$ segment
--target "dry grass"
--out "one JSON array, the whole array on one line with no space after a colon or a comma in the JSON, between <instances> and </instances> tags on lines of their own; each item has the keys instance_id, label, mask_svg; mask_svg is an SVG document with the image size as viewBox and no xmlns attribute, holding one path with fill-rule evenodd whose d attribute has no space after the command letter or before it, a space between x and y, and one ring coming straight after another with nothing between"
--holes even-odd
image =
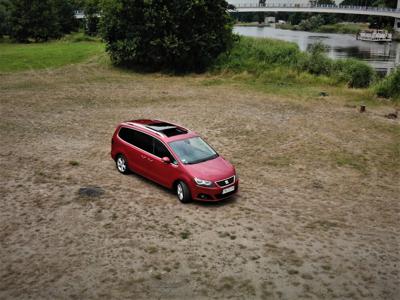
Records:
<instances>
[{"instance_id":1,"label":"dry grass","mask_svg":"<svg viewBox=\"0 0 400 300\"><path fill-rule=\"evenodd\" d=\"M323 98L301 95L279 96L230 84L206 84L210 79L203 76L174 77L120 72L93 62L56 70L0 75L1 127L0 160L0 298L41 299L70 298L89 299L93 298L150 299L182 298L295 299L305 298L322 299L395 299L399 292L399 140L399 122L383 118L394 108L384 105L372 107L363 115L345 103L352 101L338 90L329 90L329 96ZM118 121L142 117L159 118L182 124L199 132L224 156L236 164L241 180L241 192L235 199L219 204L180 204L172 193L135 175L123 176L117 172L110 157L110 138ZM106 191L101 197L83 199L78 194L79 188L96 185Z\"/></svg>"}]
</instances>

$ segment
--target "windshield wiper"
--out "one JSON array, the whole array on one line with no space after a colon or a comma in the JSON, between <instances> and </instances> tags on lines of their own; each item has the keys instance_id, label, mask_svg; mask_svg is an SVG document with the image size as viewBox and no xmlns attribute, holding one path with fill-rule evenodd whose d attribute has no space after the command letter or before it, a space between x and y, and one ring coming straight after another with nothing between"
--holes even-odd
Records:
<instances>
[{"instance_id":1,"label":"windshield wiper","mask_svg":"<svg viewBox=\"0 0 400 300\"><path fill-rule=\"evenodd\" d=\"M203 162L214 159L218 157L218 154L215 154L209 157L194 161L186 163L189 164L195 164Z\"/></svg>"}]
</instances>

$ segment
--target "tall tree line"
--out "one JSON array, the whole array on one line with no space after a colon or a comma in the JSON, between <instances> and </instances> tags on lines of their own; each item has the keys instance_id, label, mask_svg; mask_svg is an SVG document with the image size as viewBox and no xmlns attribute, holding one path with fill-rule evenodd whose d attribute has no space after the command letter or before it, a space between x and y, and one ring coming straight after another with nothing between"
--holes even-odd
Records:
<instances>
[{"instance_id":1,"label":"tall tree line","mask_svg":"<svg viewBox=\"0 0 400 300\"><path fill-rule=\"evenodd\" d=\"M6 34L12 39L19 42L28 42L32 41L37 42L45 41L62 37L62 36L78 29L80 25L78 20L75 17L75 10L84 10L87 17L84 27L89 34L96 34L98 20L97 16L98 10L99 0L0 0L0 38Z\"/></svg>"}]
</instances>

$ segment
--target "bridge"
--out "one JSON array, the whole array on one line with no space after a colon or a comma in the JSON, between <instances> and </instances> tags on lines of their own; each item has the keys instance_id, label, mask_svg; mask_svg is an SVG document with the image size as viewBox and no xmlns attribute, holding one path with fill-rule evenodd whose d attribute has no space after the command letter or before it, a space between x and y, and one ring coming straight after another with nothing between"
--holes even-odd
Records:
<instances>
[{"instance_id":1,"label":"bridge","mask_svg":"<svg viewBox=\"0 0 400 300\"><path fill-rule=\"evenodd\" d=\"M395 19L394 29L400 32L400 0L398 0L397 8L396 9L380 7L353 6L333 5L317 5L293 3L277 3L262 1L245 2L237 4L236 2L234 5L235 9L230 9L230 12L293 12L316 13L354 14L361 15L391 17Z\"/></svg>"}]
</instances>

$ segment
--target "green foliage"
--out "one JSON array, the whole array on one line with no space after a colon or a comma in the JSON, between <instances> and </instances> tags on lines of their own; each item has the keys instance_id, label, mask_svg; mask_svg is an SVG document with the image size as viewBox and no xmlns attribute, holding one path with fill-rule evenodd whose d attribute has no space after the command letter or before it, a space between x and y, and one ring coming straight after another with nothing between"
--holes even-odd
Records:
<instances>
[{"instance_id":1,"label":"green foliage","mask_svg":"<svg viewBox=\"0 0 400 300\"><path fill-rule=\"evenodd\" d=\"M325 53L326 48L323 44L319 42L312 45L309 49L309 53L305 53L299 57L297 65L299 69L303 71L307 71L312 74L319 75L332 75L333 63L332 59L328 58Z\"/></svg>"},{"instance_id":2,"label":"green foliage","mask_svg":"<svg viewBox=\"0 0 400 300\"><path fill-rule=\"evenodd\" d=\"M78 22L75 18L75 6L72 1L64 0L54 0L55 10L56 8L56 13L61 32L61 33L66 34L71 32L77 30L78 26Z\"/></svg>"},{"instance_id":3,"label":"green foliage","mask_svg":"<svg viewBox=\"0 0 400 300\"><path fill-rule=\"evenodd\" d=\"M277 40L267 39L257 39L245 37L240 37L231 51L223 54L219 57L215 66L215 69L238 72L242 72L245 71L253 73L261 73L266 69L276 66L288 66L292 65L296 62L300 52L297 44Z\"/></svg>"},{"instance_id":4,"label":"green foliage","mask_svg":"<svg viewBox=\"0 0 400 300\"><path fill-rule=\"evenodd\" d=\"M83 5L84 11L86 17L85 22L85 33L91 36L95 36L98 35L99 31L99 24L100 4L100 0L85 0Z\"/></svg>"},{"instance_id":5,"label":"green foliage","mask_svg":"<svg viewBox=\"0 0 400 300\"><path fill-rule=\"evenodd\" d=\"M30 44L0 43L0 73L8 72L12 72L60 67L65 65L77 63L84 61L95 55L100 55L104 53L104 45L97 42L79 42L73 43L62 41L55 42Z\"/></svg>"},{"instance_id":6,"label":"green foliage","mask_svg":"<svg viewBox=\"0 0 400 300\"><path fill-rule=\"evenodd\" d=\"M0 38L5 35L8 35L10 31L10 16L11 2L8 0L0 0Z\"/></svg>"},{"instance_id":7,"label":"green foliage","mask_svg":"<svg viewBox=\"0 0 400 300\"><path fill-rule=\"evenodd\" d=\"M324 18L320 15L315 15L311 17L300 22L299 27L300 30L307 31L314 31L321 26L325 24L325 22Z\"/></svg>"},{"instance_id":8,"label":"green foliage","mask_svg":"<svg viewBox=\"0 0 400 300\"><path fill-rule=\"evenodd\" d=\"M366 27L361 24L338 23L336 24L328 24L320 26L316 31L319 32L328 33L332 33L353 34L357 34L358 32Z\"/></svg>"},{"instance_id":9,"label":"green foliage","mask_svg":"<svg viewBox=\"0 0 400 300\"><path fill-rule=\"evenodd\" d=\"M251 74L256 76L266 83L272 80L279 82L283 85L287 85L291 82L300 82L310 84L314 82L317 78L321 82L329 82L329 84L345 83L350 87L366 87L375 79L375 72L370 66L363 62L354 59L342 60L331 60L325 53L325 46L321 43L316 43L306 52L301 52L296 44L282 41L267 39L257 39L245 37L241 37L230 52L220 56L214 68L215 71L241 73Z\"/></svg>"},{"instance_id":10,"label":"green foliage","mask_svg":"<svg viewBox=\"0 0 400 300\"><path fill-rule=\"evenodd\" d=\"M57 38L61 36L61 31L56 12L55 2L52 0L14 0L11 15L11 37L20 42L27 42L31 39L38 41L46 41L52 38Z\"/></svg>"},{"instance_id":11,"label":"green foliage","mask_svg":"<svg viewBox=\"0 0 400 300\"><path fill-rule=\"evenodd\" d=\"M376 74L373 68L365 63L355 59L345 59L343 60L336 60L334 66L334 70L336 75L341 81L345 81L349 87L360 88L365 88L369 86L374 80L376 76Z\"/></svg>"},{"instance_id":12,"label":"green foliage","mask_svg":"<svg viewBox=\"0 0 400 300\"><path fill-rule=\"evenodd\" d=\"M103 38L106 42L106 48L114 64L128 66L138 66L152 70L167 69L180 71L191 70L202 71L208 66L222 53L226 51L231 47L233 40L231 19L227 11L227 2L223 0L160 0L156 1L150 0L103 0L101 24Z\"/></svg>"},{"instance_id":13,"label":"green foliage","mask_svg":"<svg viewBox=\"0 0 400 300\"><path fill-rule=\"evenodd\" d=\"M302 22L304 14L302 13L297 12L290 14L290 15L288 19L288 22L293 25L298 25Z\"/></svg>"},{"instance_id":14,"label":"green foliage","mask_svg":"<svg viewBox=\"0 0 400 300\"><path fill-rule=\"evenodd\" d=\"M385 78L377 84L374 88L376 94L381 97L389 98L393 98L397 100L400 100L400 67L399 67L394 71L389 75L389 76Z\"/></svg>"},{"instance_id":15,"label":"green foliage","mask_svg":"<svg viewBox=\"0 0 400 300\"><path fill-rule=\"evenodd\" d=\"M13 0L11 8L10 25L10 36L18 42L25 42L34 41L38 42L60 37L65 33L71 32L76 26L74 15L73 5L67 0Z\"/></svg>"}]
</instances>

